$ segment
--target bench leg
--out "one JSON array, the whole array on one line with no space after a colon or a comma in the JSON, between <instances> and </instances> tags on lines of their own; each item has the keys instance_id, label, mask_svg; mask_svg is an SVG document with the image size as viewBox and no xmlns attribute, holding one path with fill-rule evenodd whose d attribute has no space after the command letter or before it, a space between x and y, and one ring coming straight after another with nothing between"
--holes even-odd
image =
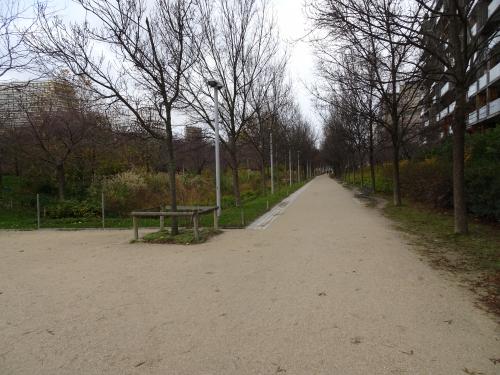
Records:
<instances>
[{"instance_id":1,"label":"bench leg","mask_svg":"<svg viewBox=\"0 0 500 375\"><path fill-rule=\"evenodd\" d=\"M133 224L134 240L136 240L136 242L139 238L138 233L138 218L134 216L133 219Z\"/></svg>"},{"instance_id":2,"label":"bench leg","mask_svg":"<svg viewBox=\"0 0 500 375\"><path fill-rule=\"evenodd\" d=\"M165 218L164 216L160 216L160 231L164 231L165 225L164 226Z\"/></svg>"},{"instance_id":3,"label":"bench leg","mask_svg":"<svg viewBox=\"0 0 500 375\"><path fill-rule=\"evenodd\" d=\"M214 210L213 213L213 225L215 230L218 230L219 225L218 221L219 219L217 215L217 210Z\"/></svg>"}]
</instances>

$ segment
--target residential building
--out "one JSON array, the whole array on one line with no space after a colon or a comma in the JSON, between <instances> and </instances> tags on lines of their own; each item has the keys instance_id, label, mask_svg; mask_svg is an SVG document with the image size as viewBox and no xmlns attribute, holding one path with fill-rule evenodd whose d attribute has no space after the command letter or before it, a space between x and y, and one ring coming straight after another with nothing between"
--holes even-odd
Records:
<instances>
[{"instance_id":1,"label":"residential building","mask_svg":"<svg viewBox=\"0 0 500 375\"><path fill-rule=\"evenodd\" d=\"M0 84L0 125L3 127L18 127L28 125L28 114L37 112L58 111L67 108L75 96L73 87L67 82L60 80L46 80L42 81L12 82Z\"/></svg>"},{"instance_id":2,"label":"residential building","mask_svg":"<svg viewBox=\"0 0 500 375\"><path fill-rule=\"evenodd\" d=\"M468 103L466 110L468 114L467 119L467 131L473 132L479 129L496 126L500 121L500 33L499 29L500 21L500 0L471 0L471 10L469 14L470 37L477 37L480 47L479 52L474 55L469 70L473 75L473 79L468 89L467 97ZM452 132L453 113L455 109L455 94L453 84L446 74L446 68L443 69L435 59L426 59L426 68L431 71L441 71L441 74L435 74L427 83L427 93L424 97L425 106L421 113L421 118L425 126L434 126L440 129L441 137ZM443 32L447 26L446 21L447 0L438 0L435 6L436 12L434 16L429 17L429 26L438 33Z\"/></svg>"}]
</instances>

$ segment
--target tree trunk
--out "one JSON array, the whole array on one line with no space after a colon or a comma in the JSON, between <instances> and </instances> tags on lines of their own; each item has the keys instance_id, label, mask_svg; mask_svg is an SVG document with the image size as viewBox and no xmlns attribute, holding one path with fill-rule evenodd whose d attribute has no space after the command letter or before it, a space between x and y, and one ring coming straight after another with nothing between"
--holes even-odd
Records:
<instances>
[{"instance_id":1,"label":"tree trunk","mask_svg":"<svg viewBox=\"0 0 500 375\"><path fill-rule=\"evenodd\" d=\"M369 142L369 157L370 169L371 179L372 191L375 192L376 190L376 185L375 168L374 155L373 134L373 125L374 124L370 123Z\"/></svg>"},{"instance_id":2,"label":"tree trunk","mask_svg":"<svg viewBox=\"0 0 500 375\"><path fill-rule=\"evenodd\" d=\"M466 91L457 84L456 88L457 96L457 100L455 108L454 124L453 129L453 191L454 213L454 231L458 234L463 234L468 232L467 213L465 190L465 175L464 177L465 163L464 153L465 147L465 130L466 126L465 121Z\"/></svg>"},{"instance_id":3,"label":"tree trunk","mask_svg":"<svg viewBox=\"0 0 500 375\"><path fill-rule=\"evenodd\" d=\"M362 151L359 151L360 165L361 184L361 188L365 187L364 186L364 158L362 154Z\"/></svg>"},{"instance_id":4,"label":"tree trunk","mask_svg":"<svg viewBox=\"0 0 500 375\"><path fill-rule=\"evenodd\" d=\"M0 159L0 197L3 193L3 175L2 162Z\"/></svg>"},{"instance_id":5,"label":"tree trunk","mask_svg":"<svg viewBox=\"0 0 500 375\"><path fill-rule=\"evenodd\" d=\"M170 204L172 213L177 211L177 203L176 180L176 163L174 155L173 142L173 136L171 128L171 120L170 113L167 113L167 127L166 131L167 135L166 139L167 157L167 163L169 179L170 195ZM171 234L176 236L179 232L178 225L178 219L175 215L171 219Z\"/></svg>"},{"instance_id":6,"label":"tree trunk","mask_svg":"<svg viewBox=\"0 0 500 375\"><path fill-rule=\"evenodd\" d=\"M58 188L58 199L62 202L65 198L65 176L64 165L65 164L61 163L56 165L56 173Z\"/></svg>"},{"instance_id":7,"label":"tree trunk","mask_svg":"<svg viewBox=\"0 0 500 375\"><path fill-rule=\"evenodd\" d=\"M401 197L400 178L399 161L399 145L393 141L393 202L395 206L401 206L402 202Z\"/></svg>"},{"instance_id":8,"label":"tree trunk","mask_svg":"<svg viewBox=\"0 0 500 375\"><path fill-rule=\"evenodd\" d=\"M266 191L266 179L265 166L265 162L263 157L261 157L260 167L261 181L261 190L264 195Z\"/></svg>"},{"instance_id":9,"label":"tree trunk","mask_svg":"<svg viewBox=\"0 0 500 375\"><path fill-rule=\"evenodd\" d=\"M229 150L228 148L230 158L230 162L232 173L232 179L233 195L235 199L235 204L238 208L240 206L241 202L239 183L239 176L238 169L239 163L237 155L236 142L233 140L229 142Z\"/></svg>"},{"instance_id":10,"label":"tree trunk","mask_svg":"<svg viewBox=\"0 0 500 375\"><path fill-rule=\"evenodd\" d=\"M20 176L20 172L19 161L17 157L17 155L14 159L15 165L15 176L18 177Z\"/></svg>"}]
</instances>

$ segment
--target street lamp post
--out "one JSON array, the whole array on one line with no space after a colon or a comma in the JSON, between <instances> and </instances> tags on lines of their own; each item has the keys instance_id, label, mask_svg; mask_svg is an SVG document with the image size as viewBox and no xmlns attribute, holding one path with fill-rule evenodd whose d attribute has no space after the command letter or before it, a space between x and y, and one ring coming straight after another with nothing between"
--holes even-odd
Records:
<instances>
[{"instance_id":1,"label":"street lamp post","mask_svg":"<svg viewBox=\"0 0 500 375\"><path fill-rule=\"evenodd\" d=\"M212 79L207 82L209 86L214 89L214 95L215 105L214 114L215 146L215 162L216 184L216 197L217 213L217 217L220 217L221 211L221 204L220 165L220 159L219 144L220 140L219 135L219 121L218 96L219 90L224 86L216 80Z\"/></svg>"},{"instance_id":2,"label":"street lamp post","mask_svg":"<svg viewBox=\"0 0 500 375\"><path fill-rule=\"evenodd\" d=\"M270 169L271 187L271 194L274 194L274 176L273 149L273 145L272 130L270 133Z\"/></svg>"},{"instance_id":3,"label":"street lamp post","mask_svg":"<svg viewBox=\"0 0 500 375\"><path fill-rule=\"evenodd\" d=\"M300 184L300 151L297 151L297 180Z\"/></svg>"}]
</instances>

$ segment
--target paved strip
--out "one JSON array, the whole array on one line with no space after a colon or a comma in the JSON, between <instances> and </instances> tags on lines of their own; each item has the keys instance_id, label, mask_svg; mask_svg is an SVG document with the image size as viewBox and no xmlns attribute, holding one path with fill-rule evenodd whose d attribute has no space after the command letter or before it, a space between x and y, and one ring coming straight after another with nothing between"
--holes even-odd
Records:
<instances>
[{"instance_id":1,"label":"paved strip","mask_svg":"<svg viewBox=\"0 0 500 375\"><path fill-rule=\"evenodd\" d=\"M269 211L255 220L254 222L247 226L247 229L254 230L263 230L267 229L272 222L281 215L283 215L288 206L290 206L299 196L299 195L305 191L310 182L309 182L293 193L276 205Z\"/></svg>"}]
</instances>

